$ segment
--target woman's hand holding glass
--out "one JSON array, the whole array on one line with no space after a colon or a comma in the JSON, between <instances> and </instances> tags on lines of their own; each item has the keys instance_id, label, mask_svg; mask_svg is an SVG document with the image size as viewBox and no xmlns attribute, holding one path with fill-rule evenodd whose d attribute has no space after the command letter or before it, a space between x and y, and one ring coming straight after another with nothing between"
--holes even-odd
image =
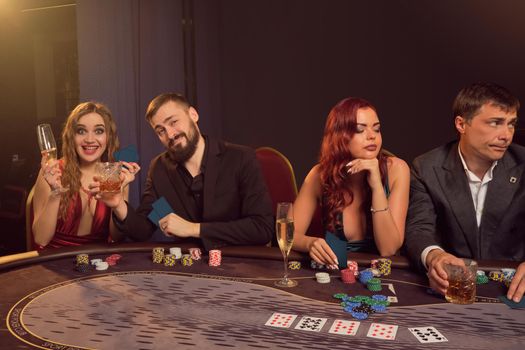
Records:
<instances>
[{"instance_id":1,"label":"woman's hand holding glass","mask_svg":"<svg viewBox=\"0 0 525 350\"><path fill-rule=\"evenodd\" d=\"M136 174L140 171L140 167L137 163L129 162L120 162L121 167L119 176L121 183L121 191L117 192L105 192L101 191L100 184L101 178L98 176L94 176L93 182L89 184L89 191L93 197L94 197L98 200L100 200L110 208L114 208L123 202L124 198L124 191L129 184L135 180Z\"/></svg>"},{"instance_id":2,"label":"woman's hand holding glass","mask_svg":"<svg viewBox=\"0 0 525 350\"><path fill-rule=\"evenodd\" d=\"M59 166L58 159L49 157L47 154L43 154L41 162L41 166L43 177L50 187L53 194L59 194L63 192L67 191L67 189L63 187L61 182L62 172Z\"/></svg>"}]
</instances>

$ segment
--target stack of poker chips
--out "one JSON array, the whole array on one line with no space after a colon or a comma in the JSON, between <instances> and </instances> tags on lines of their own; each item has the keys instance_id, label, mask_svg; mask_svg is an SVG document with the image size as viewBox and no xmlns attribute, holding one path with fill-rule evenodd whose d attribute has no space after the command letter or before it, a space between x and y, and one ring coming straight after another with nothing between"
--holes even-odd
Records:
<instances>
[{"instance_id":1,"label":"stack of poker chips","mask_svg":"<svg viewBox=\"0 0 525 350\"><path fill-rule=\"evenodd\" d=\"M357 277L359 273L358 270L358 265L357 261L349 260L347 260L347 268L353 271L354 275Z\"/></svg>"},{"instance_id":2,"label":"stack of poker chips","mask_svg":"<svg viewBox=\"0 0 525 350\"><path fill-rule=\"evenodd\" d=\"M76 265L75 269L78 271L83 273L88 271L89 269L89 256L86 254L78 254L76 257Z\"/></svg>"},{"instance_id":3,"label":"stack of poker chips","mask_svg":"<svg viewBox=\"0 0 525 350\"><path fill-rule=\"evenodd\" d=\"M390 275L391 271L392 262L390 259L384 258L380 258L382 259L378 259L376 266L382 276L386 276Z\"/></svg>"},{"instance_id":4,"label":"stack of poker chips","mask_svg":"<svg viewBox=\"0 0 525 350\"><path fill-rule=\"evenodd\" d=\"M175 259L181 259L182 255L182 251L180 247L173 247L169 249L169 252L170 254L175 256Z\"/></svg>"},{"instance_id":5,"label":"stack of poker chips","mask_svg":"<svg viewBox=\"0 0 525 350\"><path fill-rule=\"evenodd\" d=\"M298 261L292 261L288 262L288 268L292 270L299 270L301 267L301 263Z\"/></svg>"},{"instance_id":6,"label":"stack of poker chips","mask_svg":"<svg viewBox=\"0 0 525 350\"><path fill-rule=\"evenodd\" d=\"M109 266L108 262L104 261L99 261L101 262L96 263L95 268L98 272L99 271L107 270Z\"/></svg>"},{"instance_id":7,"label":"stack of poker chips","mask_svg":"<svg viewBox=\"0 0 525 350\"><path fill-rule=\"evenodd\" d=\"M344 284L345 283L355 283L356 279L354 272L355 271L350 268L345 269L341 270L341 278Z\"/></svg>"},{"instance_id":8,"label":"stack of poker chips","mask_svg":"<svg viewBox=\"0 0 525 350\"><path fill-rule=\"evenodd\" d=\"M190 254L192 259L195 260L200 260L202 256L202 252L201 252L200 248L189 248L189 254Z\"/></svg>"},{"instance_id":9,"label":"stack of poker chips","mask_svg":"<svg viewBox=\"0 0 525 350\"><path fill-rule=\"evenodd\" d=\"M499 282L503 282L505 278L504 273L501 271L490 271L488 276L490 280L496 281Z\"/></svg>"},{"instance_id":10,"label":"stack of poker chips","mask_svg":"<svg viewBox=\"0 0 525 350\"><path fill-rule=\"evenodd\" d=\"M371 291L376 292L381 291L382 287L381 286L381 280L378 278L374 278L376 277L369 279L367 282L367 289Z\"/></svg>"},{"instance_id":11,"label":"stack of poker chips","mask_svg":"<svg viewBox=\"0 0 525 350\"><path fill-rule=\"evenodd\" d=\"M117 264L118 260L120 260L122 256L118 254L112 254L112 255L106 258L105 260L108 264L109 266L113 266Z\"/></svg>"},{"instance_id":12,"label":"stack of poker chips","mask_svg":"<svg viewBox=\"0 0 525 350\"><path fill-rule=\"evenodd\" d=\"M154 263L158 263L159 264L163 262L164 256L164 248L162 247L154 247L152 251L152 258Z\"/></svg>"},{"instance_id":13,"label":"stack of poker chips","mask_svg":"<svg viewBox=\"0 0 525 350\"><path fill-rule=\"evenodd\" d=\"M478 270L476 276L476 284L484 284L488 283L489 279L488 277L483 270Z\"/></svg>"},{"instance_id":14,"label":"stack of poker chips","mask_svg":"<svg viewBox=\"0 0 525 350\"><path fill-rule=\"evenodd\" d=\"M359 295L354 297L350 297L344 293L339 293L334 295L334 298L342 300L341 305L345 311L351 314L353 318L360 320L366 319L370 314L375 313L382 313L387 312L387 308L390 304L386 296L382 295L373 295L372 297Z\"/></svg>"},{"instance_id":15,"label":"stack of poker chips","mask_svg":"<svg viewBox=\"0 0 525 350\"><path fill-rule=\"evenodd\" d=\"M504 282L507 287L509 286L516 272L516 269L510 268L502 268L501 271L503 272L504 276Z\"/></svg>"},{"instance_id":16,"label":"stack of poker chips","mask_svg":"<svg viewBox=\"0 0 525 350\"><path fill-rule=\"evenodd\" d=\"M322 270L326 268L327 267L323 264L315 262L317 261L311 260L310 263L310 267L315 270Z\"/></svg>"},{"instance_id":17,"label":"stack of poker chips","mask_svg":"<svg viewBox=\"0 0 525 350\"><path fill-rule=\"evenodd\" d=\"M211 266L216 267L221 265L221 251L219 250L210 250L209 253L209 266Z\"/></svg>"},{"instance_id":18,"label":"stack of poker chips","mask_svg":"<svg viewBox=\"0 0 525 350\"><path fill-rule=\"evenodd\" d=\"M364 284L367 284L368 281L374 277L373 272L372 273L371 269L367 269L359 273L359 281Z\"/></svg>"},{"instance_id":19,"label":"stack of poker chips","mask_svg":"<svg viewBox=\"0 0 525 350\"><path fill-rule=\"evenodd\" d=\"M189 254L183 254L181 260L183 266L191 266L193 264L193 260L191 255Z\"/></svg>"},{"instance_id":20,"label":"stack of poker chips","mask_svg":"<svg viewBox=\"0 0 525 350\"><path fill-rule=\"evenodd\" d=\"M171 254L167 254L166 256L165 254L163 261L164 259L164 266L168 266L171 267L176 265L176 259L175 255Z\"/></svg>"},{"instance_id":21,"label":"stack of poker chips","mask_svg":"<svg viewBox=\"0 0 525 350\"><path fill-rule=\"evenodd\" d=\"M323 283L321 284L330 283L330 276L328 273L324 272L319 272L315 274L316 279L318 283Z\"/></svg>"}]
</instances>

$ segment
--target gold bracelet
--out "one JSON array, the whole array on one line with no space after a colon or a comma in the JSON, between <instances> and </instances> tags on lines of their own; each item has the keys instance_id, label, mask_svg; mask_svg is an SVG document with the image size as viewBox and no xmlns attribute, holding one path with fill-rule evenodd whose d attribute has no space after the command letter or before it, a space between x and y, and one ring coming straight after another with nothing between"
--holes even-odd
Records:
<instances>
[{"instance_id":1,"label":"gold bracelet","mask_svg":"<svg viewBox=\"0 0 525 350\"><path fill-rule=\"evenodd\" d=\"M370 210L372 214L389 210L389 208L387 205L385 208L381 209L375 209L371 207Z\"/></svg>"}]
</instances>

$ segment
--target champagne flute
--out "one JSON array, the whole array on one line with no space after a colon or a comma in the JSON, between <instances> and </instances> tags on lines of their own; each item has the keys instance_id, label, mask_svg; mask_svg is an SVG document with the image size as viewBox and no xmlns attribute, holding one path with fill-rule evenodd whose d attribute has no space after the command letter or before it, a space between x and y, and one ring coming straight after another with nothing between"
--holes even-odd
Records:
<instances>
[{"instance_id":1,"label":"champagne flute","mask_svg":"<svg viewBox=\"0 0 525 350\"><path fill-rule=\"evenodd\" d=\"M48 162L51 160L57 160L57 148L55 139L52 130L51 126L48 124L39 124L37 127L37 131L38 141L42 156L46 156ZM53 189L52 191L55 195L66 191L69 189L62 187L60 183L59 186ZM55 165L58 166L58 163Z\"/></svg>"},{"instance_id":2,"label":"champagne flute","mask_svg":"<svg viewBox=\"0 0 525 350\"><path fill-rule=\"evenodd\" d=\"M277 281L274 284L279 287L293 287L297 285L297 282L288 278L288 256L293 243L294 230L293 207L292 203L287 202L283 202L277 204L276 223L276 235L278 243L284 259L284 278Z\"/></svg>"}]
</instances>

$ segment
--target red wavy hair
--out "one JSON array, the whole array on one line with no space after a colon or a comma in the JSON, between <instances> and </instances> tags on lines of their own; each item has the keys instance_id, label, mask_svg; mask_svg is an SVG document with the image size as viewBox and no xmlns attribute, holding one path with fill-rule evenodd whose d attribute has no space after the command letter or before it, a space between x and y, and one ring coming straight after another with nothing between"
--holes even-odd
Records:
<instances>
[{"instance_id":1,"label":"red wavy hair","mask_svg":"<svg viewBox=\"0 0 525 350\"><path fill-rule=\"evenodd\" d=\"M323 198L322 202L324 224L330 231L335 232L337 226L343 224L337 214L342 213L343 209L352 203L354 198L353 192L350 188L351 178L347 173L346 164L354 158L349 149L349 145L357 127L357 110L364 108L370 108L375 111L375 107L369 102L363 99L354 97L348 97L336 104L329 113L326 123L320 152L319 167ZM381 149L378 155L379 164L382 181L384 183L387 170L387 154ZM371 200L371 192L366 181L367 191L362 207L370 206ZM369 214L367 209L365 213Z\"/></svg>"}]
</instances>

